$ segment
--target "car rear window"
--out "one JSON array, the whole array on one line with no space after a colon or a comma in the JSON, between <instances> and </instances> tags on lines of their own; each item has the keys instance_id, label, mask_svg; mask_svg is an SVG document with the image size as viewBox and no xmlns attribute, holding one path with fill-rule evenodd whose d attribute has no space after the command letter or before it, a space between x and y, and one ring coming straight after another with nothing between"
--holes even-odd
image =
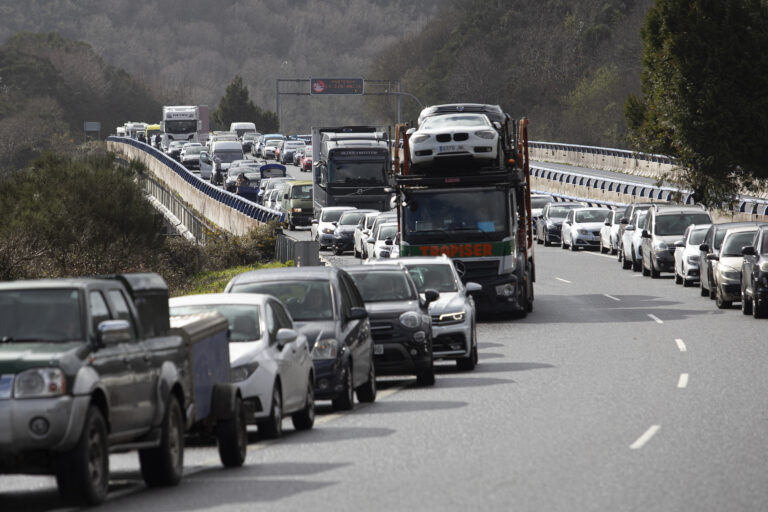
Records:
<instances>
[{"instance_id":1,"label":"car rear window","mask_svg":"<svg viewBox=\"0 0 768 512\"><path fill-rule=\"evenodd\" d=\"M751 245L755 231L742 232L732 233L725 241L721 254L722 257L733 257L742 256L742 247Z\"/></svg>"},{"instance_id":2,"label":"car rear window","mask_svg":"<svg viewBox=\"0 0 768 512\"><path fill-rule=\"evenodd\" d=\"M203 304L201 305L175 306L170 308L170 316L176 316L196 314L205 312L216 311L227 319L230 332L230 342L242 342L259 340L261 336L259 318L260 320L259 305L223 304Z\"/></svg>"},{"instance_id":3,"label":"car rear window","mask_svg":"<svg viewBox=\"0 0 768 512\"><path fill-rule=\"evenodd\" d=\"M682 235L691 224L702 224L710 222L710 218L708 214L704 213L698 214L683 214L661 215L657 215L654 229L654 233L661 236Z\"/></svg>"},{"instance_id":4,"label":"car rear window","mask_svg":"<svg viewBox=\"0 0 768 512\"><path fill-rule=\"evenodd\" d=\"M581 223L604 222L611 210L605 210L594 210L580 211L575 213L575 221Z\"/></svg>"},{"instance_id":5,"label":"car rear window","mask_svg":"<svg viewBox=\"0 0 768 512\"><path fill-rule=\"evenodd\" d=\"M441 293L448 292L457 292L457 287L453 272L449 265L443 264L415 264L413 265L407 265L408 271L416 285L419 292L422 293L427 289L434 289Z\"/></svg>"},{"instance_id":6,"label":"car rear window","mask_svg":"<svg viewBox=\"0 0 768 512\"><path fill-rule=\"evenodd\" d=\"M365 302L401 301L408 300L415 300L416 298L414 291L410 284L404 271L379 271L373 270L362 273L355 272L350 274L352 277Z\"/></svg>"},{"instance_id":7,"label":"car rear window","mask_svg":"<svg viewBox=\"0 0 768 512\"><path fill-rule=\"evenodd\" d=\"M329 281L314 280L310 281L304 280L281 280L275 281L235 284L231 289L231 293L261 293L273 295L284 303L295 321L333 320L333 310L330 292L330 285Z\"/></svg>"}]
</instances>

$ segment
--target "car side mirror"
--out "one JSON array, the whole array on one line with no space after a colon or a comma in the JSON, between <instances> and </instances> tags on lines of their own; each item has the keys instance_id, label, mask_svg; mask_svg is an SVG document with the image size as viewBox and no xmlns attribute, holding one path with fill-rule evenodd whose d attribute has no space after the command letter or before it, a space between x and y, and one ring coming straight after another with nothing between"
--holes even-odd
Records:
<instances>
[{"instance_id":1,"label":"car side mirror","mask_svg":"<svg viewBox=\"0 0 768 512\"><path fill-rule=\"evenodd\" d=\"M318 220L317 219L313 219L311 222L311 224L317 225L318 224Z\"/></svg>"},{"instance_id":2,"label":"car side mirror","mask_svg":"<svg viewBox=\"0 0 768 512\"><path fill-rule=\"evenodd\" d=\"M755 247L751 246L743 246L741 250L742 255L747 256L752 256L756 255L756 252Z\"/></svg>"},{"instance_id":3,"label":"car side mirror","mask_svg":"<svg viewBox=\"0 0 768 512\"><path fill-rule=\"evenodd\" d=\"M473 282L469 282L465 285L467 292L481 292L483 288L479 283Z\"/></svg>"},{"instance_id":4,"label":"car side mirror","mask_svg":"<svg viewBox=\"0 0 768 512\"><path fill-rule=\"evenodd\" d=\"M644 229L641 234L642 238L651 238L651 237L650 233L646 230Z\"/></svg>"},{"instance_id":5,"label":"car side mirror","mask_svg":"<svg viewBox=\"0 0 768 512\"><path fill-rule=\"evenodd\" d=\"M375 244L375 239L373 237L369 237L367 240L367 243L374 244Z\"/></svg>"},{"instance_id":6,"label":"car side mirror","mask_svg":"<svg viewBox=\"0 0 768 512\"><path fill-rule=\"evenodd\" d=\"M620 224L628 225L629 221L626 217L623 217L622 219L621 217Z\"/></svg>"},{"instance_id":7,"label":"car side mirror","mask_svg":"<svg viewBox=\"0 0 768 512\"><path fill-rule=\"evenodd\" d=\"M719 256L713 253L706 255L706 259L710 261L719 261Z\"/></svg>"},{"instance_id":8,"label":"car side mirror","mask_svg":"<svg viewBox=\"0 0 768 512\"><path fill-rule=\"evenodd\" d=\"M339 222L335 221L331 223L333 224L332 225L336 227L338 227L338 223Z\"/></svg>"},{"instance_id":9,"label":"car side mirror","mask_svg":"<svg viewBox=\"0 0 768 512\"><path fill-rule=\"evenodd\" d=\"M570 220L566 220L565 223L569 225L572 225L572 222Z\"/></svg>"},{"instance_id":10,"label":"car side mirror","mask_svg":"<svg viewBox=\"0 0 768 512\"><path fill-rule=\"evenodd\" d=\"M703 252L708 253L709 252L709 248L708 244L703 244L699 245L699 250Z\"/></svg>"},{"instance_id":11,"label":"car side mirror","mask_svg":"<svg viewBox=\"0 0 768 512\"><path fill-rule=\"evenodd\" d=\"M389 238L387 238L384 243L388 246L392 246L393 244L393 239Z\"/></svg>"},{"instance_id":12,"label":"car side mirror","mask_svg":"<svg viewBox=\"0 0 768 512\"><path fill-rule=\"evenodd\" d=\"M673 245L676 247L683 248L685 247L685 243L682 241L678 241Z\"/></svg>"},{"instance_id":13,"label":"car side mirror","mask_svg":"<svg viewBox=\"0 0 768 512\"><path fill-rule=\"evenodd\" d=\"M289 198L288 194L284 194L283 197L283 199L288 200L286 199L290 199Z\"/></svg>"},{"instance_id":14,"label":"car side mirror","mask_svg":"<svg viewBox=\"0 0 768 512\"><path fill-rule=\"evenodd\" d=\"M610 220L606 220L604 223L605 226L611 226L611 224Z\"/></svg>"},{"instance_id":15,"label":"car side mirror","mask_svg":"<svg viewBox=\"0 0 768 512\"><path fill-rule=\"evenodd\" d=\"M131 324L126 320L107 320L99 323L97 327L97 342L100 347L108 347L116 345L120 343L132 340L132 333Z\"/></svg>"},{"instance_id":16,"label":"car side mirror","mask_svg":"<svg viewBox=\"0 0 768 512\"><path fill-rule=\"evenodd\" d=\"M628 225L625 230L626 231L630 231L630 232L635 230L635 226L631 225Z\"/></svg>"},{"instance_id":17,"label":"car side mirror","mask_svg":"<svg viewBox=\"0 0 768 512\"><path fill-rule=\"evenodd\" d=\"M363 307L351 307L347 319L351 321L352 320L362 320L368 317L368 311Z\"/></svg>"},{"instance_id":18,"label":"car side mirror","mask_svg":"<svg viewBox=\"0 0 768 512\"><path fill-rule=\"evenodd\" d=\"M293 329L285 328L280 328L276 335L276 342L278 349L282 350L286 344L295 341L298 336L298 332Z\"/></svg>"},{"instance_id":19,"label":"car side mirror","mask_svg":"<svg viewBox=\"0 0 768 512\"><path fill-rule=\"evenodd\" d=\"M425 292L425 299L427 304L434 302L438 300L440 295L438 291L433 289L426 289Z\"/></svg>"}]
</instances>

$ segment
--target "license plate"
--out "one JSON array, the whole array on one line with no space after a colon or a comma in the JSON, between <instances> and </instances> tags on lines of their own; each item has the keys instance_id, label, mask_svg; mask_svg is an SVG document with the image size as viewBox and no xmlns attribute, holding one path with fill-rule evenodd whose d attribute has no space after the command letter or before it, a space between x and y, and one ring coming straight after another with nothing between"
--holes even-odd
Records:
<instances>
[{"instance_id":1,"label":"license plate","mask_svg":"<svg viewBox=\"0 0 768 512\"><path fill-rule=\"evenodd\" d=\"M14 375L2 375L0 378L0 399L9 399L11 395L12 386L14 378Z\"/></svg>"},{"instance_id":2,"label":"license plate","mask_svg":"<svg viewBox=\"0 0 768 512\"><path fill-rule=\"evenodd\" d=\"M452 152L461 151L465 150L463 145L447 145L445 146L439 146L438 151L441 152Z\"/></svg>"},{"instance_id":3,"label":"license plate","mask_svg":"<svg viewBox=\"0 0 768 512\"><path fill-rule=\"evenodd\" d=\"M384 352L384 346L382 345L376 345L375 343L374 348L374 355L382 355Z\"/></svg>"}]
</instances>

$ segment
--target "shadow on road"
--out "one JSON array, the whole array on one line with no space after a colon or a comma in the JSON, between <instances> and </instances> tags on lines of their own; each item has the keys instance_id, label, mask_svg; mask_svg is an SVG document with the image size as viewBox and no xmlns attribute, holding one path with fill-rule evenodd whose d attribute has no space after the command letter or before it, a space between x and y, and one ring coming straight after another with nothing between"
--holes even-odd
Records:
<instances>
[{"instance_id":1,"label":"shadow on road","mask_svg":"<svg viewBox=\"0 0 768 512\"><path fill-rule=\"evenodd\" d=\"M359 415L372 414L405 413L429 411L458 409L467 406L468 402L458 401L405 401L384 401L376 403L359 411ZM442 385L441 380L435 385Z\"/></svg>"}]
</instances>

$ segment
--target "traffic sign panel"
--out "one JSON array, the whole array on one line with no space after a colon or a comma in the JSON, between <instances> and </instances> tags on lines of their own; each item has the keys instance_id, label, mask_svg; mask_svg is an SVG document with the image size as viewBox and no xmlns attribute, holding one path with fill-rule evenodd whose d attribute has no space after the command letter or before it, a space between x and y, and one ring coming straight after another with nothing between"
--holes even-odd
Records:
<instances>
[{"instance_id":1,"label":"traffic sign panel","mask_svg":"<svg viewBox=\"0 0 768 512\"><path fill-rule=\"evenodd\" d=\"M315 95L345 94L362 95L364 91L364 80L361 78L310 78L310 94Z\"/></svg>"}]
</instances>

